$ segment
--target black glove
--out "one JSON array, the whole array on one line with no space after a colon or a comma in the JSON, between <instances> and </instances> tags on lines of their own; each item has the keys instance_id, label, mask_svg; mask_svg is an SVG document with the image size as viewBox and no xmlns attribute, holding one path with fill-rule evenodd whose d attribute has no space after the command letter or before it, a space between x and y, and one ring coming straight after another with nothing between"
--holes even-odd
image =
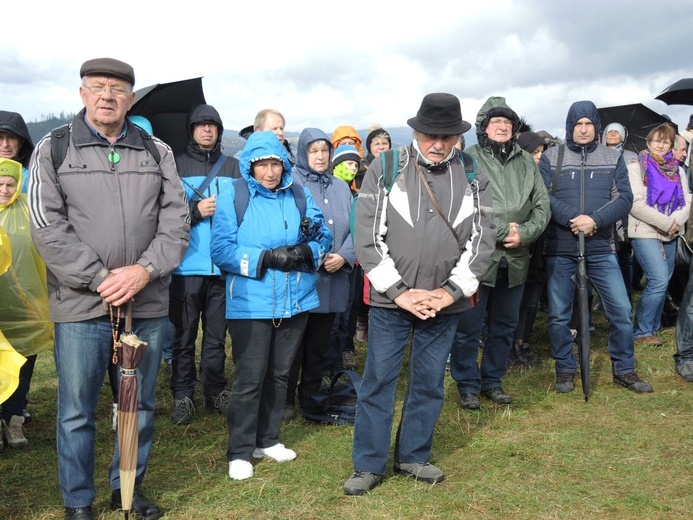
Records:
<instances>
[{"instance_id":1,"label":"black glove","mask_svg":"<svg viewBox=\"0 0 693 520\"><path fill-rule=\"evenodd\" d=\"M301 244L294 247L296 258L296 263L306 263L313 264L313 256L311 248L306 244Z\"/></svg>"},{"instance_id":2,"label":"black glove","mask_svg":"<svg viewBox=\"0 0 693 520\"><path fill-rule=\"evenodd\" d=\"M289 271L293 269L296 263L297 254L295 250L294 246L282 246L277 248L268 250L265 251L262 262L263 266L285 271Z\"/></svg>"}]
</instances>

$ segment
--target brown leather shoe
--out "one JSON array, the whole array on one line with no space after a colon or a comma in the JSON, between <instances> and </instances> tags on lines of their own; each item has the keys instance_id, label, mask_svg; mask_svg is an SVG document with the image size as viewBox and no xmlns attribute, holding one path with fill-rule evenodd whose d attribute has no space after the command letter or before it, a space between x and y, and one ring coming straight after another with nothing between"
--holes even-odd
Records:
<instances>
[{"instance_id":1,"label":"brown leather shoe","mask_svg":"<svg viewBox=\"0 0 693 520\"><path fill-rule=\"evenodd\" d=\"M642 346L647 346L658 347L664 345L664 341L659 337L655 335L647 336L635 338L635 345Z\"/></svg>"}]
</instances>

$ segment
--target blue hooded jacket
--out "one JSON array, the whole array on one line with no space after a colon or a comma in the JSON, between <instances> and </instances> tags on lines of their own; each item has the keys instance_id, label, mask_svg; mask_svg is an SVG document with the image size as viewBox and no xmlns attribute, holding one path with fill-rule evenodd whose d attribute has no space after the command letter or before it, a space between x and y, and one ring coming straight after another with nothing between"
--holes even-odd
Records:
<instances>
[{"instance_id":1,"label":"blue hooded jacket","mask_svg":"<svg viewBox=\"0 0 693 520\"><path fill-rule=\"evenodd\" d=\"M248 206L240 226L237 222L234 203L235 191L232 182L218 196L211 237L211 258L226 276L226 318L231 319L257 319L286 318L316 308L319 302L315 288L316 272L282 271L261 266L264 251L282 246L306 243L310 246L313 256L312 270L317 270L332 245L332 235L324 223L324 217L306 189L306 216L319 225L317 238L306 241L299 231L301 216L290 188L292 183L291 166L284 149L274 133L268 131L251 133L240 157L241 175L248 184L249 194ZM262 158L277 158L285 164L281 182L276 190L269 190L251 175L251 163Z\"/></svg>"},{"instance_id":2,"label":"blue hooded jacket","mask_svg":"<svg viewBox=\"0 0 693 520\"><path fill-rule=\"evenodd\" d=\"M606 254L615 252L614 233L614 224L627 216L631 208L633 199L625 163L619 151L606 147L598 142L602 127L596 106L590 101L577 101L570 107L566 121L566 144L561 172L554 193L552 191L559 150L558 146L548 149L541 157L539 168L550 196L552 217L547 230L547 240L544 252L548 255L578 256L578 237L570 230L570 220L582 214L590 216L597 226L597 231L585 240L586 254ZM575 127L578 121L586 116L594 125L595 135L591 141L583 145L576 142L573 137Z\"/></svg>"}]
</instances>

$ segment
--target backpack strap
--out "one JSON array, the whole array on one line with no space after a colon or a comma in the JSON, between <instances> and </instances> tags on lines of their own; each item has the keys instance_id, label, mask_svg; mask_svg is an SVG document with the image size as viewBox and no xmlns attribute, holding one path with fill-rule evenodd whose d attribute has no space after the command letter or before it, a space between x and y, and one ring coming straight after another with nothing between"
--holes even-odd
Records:
<instances>
[{"instance_id":1,"label":"backpack strap","mask_svg":"<svg viewBox=\"0 0 693 520\"><path fill-rule=\"evenodd\" d=\"M244 178L237 178L232 181L234 189L234 207L236 215L237 226L240 226L243 219L249 203L250 194L247 182ZM307 207L307 201L305 192L302 186L295 183L291 183L290 188L299 211L301 219L305 216Z\"/></svg>"},{"instance_id":2,"label":"backpack strap","mask_svg":"<svg viewBox=\"0 0 693 520\"><path fill-rule=\"evenodd\" d=\"M459 154L461 160L465 168L465 173L467 178L468 184L474 181L476 174L476 160L472 155L467 153L463 151L460 151Z\"/></svg>"},{"instance_id":3,"label":"backpack strap","mask_svg":"<svg viewBox=\"0 0 693 520\"><path fill-rule=\"evenodd\" d=\"M56 173L65 160L69 146L70 124L66 124L51 131L51 156L54 170ZM160 165L161 157L156 145L149 134L134 124L132 126L138 131L143 139L145 148L155 160Z\"/></svg>"},{"instance_id":4,"label":"backpack strap","mask_svg":"<svg viewBox=\"0 0 693 520\"><path fill-rule=\"evenodd\" d=\"M399 164L399 149L393 149L385 152L381 152L380 156L382 167L382 175L384 187L389 194L395 182L399 172L398 170Z\"/></svg>"},{"instance_id":5,"label":"backpack strap","mask_svg":"<svg viewBox=\"0 0 693 520\"><path fill-rule=\"evenodd\" d=\"M192 200L194 201L196 197L201 199L200 194L204 194L205 191L217 175L227 158L226 154L221 154L221 155L210 170L205 179L195 191Z\"/></svg>"},{"instance_id":6,"label":"backpack strap","mask_svg":"<svg viewBox=\"0 0 693 520\"><path fill-rule=\"evenodd\" d=\"M68 123L51 131L51 156L54 170L56 173L63 163L67 154L69 143L69 135L70 129Z\"/></svg>"}]
</instances>

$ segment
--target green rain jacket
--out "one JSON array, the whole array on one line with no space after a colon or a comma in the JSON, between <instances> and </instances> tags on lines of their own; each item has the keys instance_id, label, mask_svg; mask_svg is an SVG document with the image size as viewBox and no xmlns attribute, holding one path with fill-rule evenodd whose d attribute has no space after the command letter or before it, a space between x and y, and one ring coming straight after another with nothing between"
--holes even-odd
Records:
<instances>
[{"instance_id":1,"label":"green rain jacket","mask_svg":"<svg viewBox=\"0 0 693 520\"><path fill-rule=\"evenodd\" d=\"M508 264L509 288L525 283L530 259L529 246L539 238L550 220L550 200L542 178L532 156L520 148L513 138L513 146L504 164L494 152L484 137L489 112L495 107L514 114L502 97L490 97L479 111L476 120L476 131L480 142L467 150L482 166L489 176L493 190L493 202L494 220L497 227L496 247L491 259L491 265L484 278L483 285L495 286L499 263L505 256ZM504 241L510 230L509 222L517 223L522 247L509 249L504 246ZM515 125L518 118L515 114ZM513 131L517 130L514 124Z\"/></svg>"}]
</instances>

